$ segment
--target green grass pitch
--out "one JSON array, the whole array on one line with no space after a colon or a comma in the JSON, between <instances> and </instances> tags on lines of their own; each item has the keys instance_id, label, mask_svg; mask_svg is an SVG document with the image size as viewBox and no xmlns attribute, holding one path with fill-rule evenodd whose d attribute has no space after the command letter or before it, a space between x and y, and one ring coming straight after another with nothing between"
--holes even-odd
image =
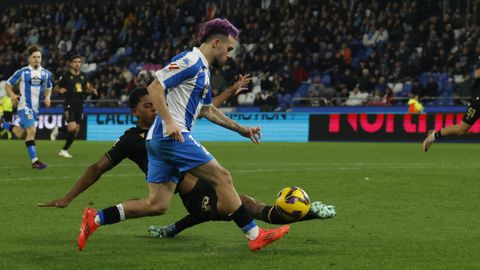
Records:
<instances>
[{"instance_id":1,"label":"green grass pitch","mask_svg":"<svg viewBox=\"0 0 480 270\"><path fill-rule=\"evenodd\" d=\"M38 156L50 166L40 171L31 169L23 141L1 141L0 146L0 269L292 269L480 269L479 157L480 144L434 144L430 153L421 153L420 144L400 143L264 143L258 146L246 143L203 143L231 173L238 191L270 204L279 190L288 185L297 185L305 189L312 199L336 205L337 217L327 220L317 220L292 224L290 233L284 238L259 252L253 253L248 250L246 240L233 223L221 222L210 222L185 231L174 239L150 239L146 233L150 224L167 224L175 221L186 213L181 204L179 197L175 197L168 212L164 216L130 220L114 225L99 228L89 240L83 252L77 251L76 244L83 207L90 205L96 208L108 207L128 199L146 197L147 191L142 173L132 162L126 161L105 175L93 186L64 209L38 208L35 204L62 197L88 165L98 160L112 143L76 141L69 152L75 157L67 160L56 155L63 142L37 141ZM271 225L259 222L264 228Z\"/></svg>"}]
</instances>

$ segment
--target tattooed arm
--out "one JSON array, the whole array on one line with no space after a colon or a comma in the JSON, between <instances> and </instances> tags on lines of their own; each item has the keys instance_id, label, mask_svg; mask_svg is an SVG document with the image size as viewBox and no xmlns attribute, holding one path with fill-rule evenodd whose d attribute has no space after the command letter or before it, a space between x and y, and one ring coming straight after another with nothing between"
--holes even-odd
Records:
<instances>
[{"instance_id":1,"label":"tattooed arm","mask_svg":"<svg viewBox=\"0 0 480 270\"><path fill-rule=\"evenodd\" d=\"M221 111L213 105L208 106L203 106L200 113L199 117L204 117L213 123L236 132L243 136L251 139L253 143L258 144L261 137L260 127L250 127L242 126L228 117Z\"/></svg>"}]
</instances>

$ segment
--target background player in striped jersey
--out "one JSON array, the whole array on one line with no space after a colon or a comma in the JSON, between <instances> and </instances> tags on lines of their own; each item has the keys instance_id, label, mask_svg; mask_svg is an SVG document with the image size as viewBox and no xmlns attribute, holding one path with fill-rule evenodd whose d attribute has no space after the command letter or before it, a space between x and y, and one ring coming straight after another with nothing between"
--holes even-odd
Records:
<instances>
[{"instance_id":1,"label":"background player in striped jersey","mask_svg":"<svg viewBox=\"0 0 480 270\"><path fill-rule=\"evenodd\" d=\"M46 107L50 107L51 100L50 99L52 87L52 76L50 72L41 66L42 57L41 50L36 46L30 46L27 50L29 57L28 59L29 65L16 71L8 80L5 88L14 106L18 106L17 113L20 119L20 127L15 126L11 123L6 122L2 124L3 128L13 131L18 136L23 137L23 130L25 130L25 141L28 153L32 164L32 168L39 169L47 168L47 165L38 159L36 149L35 143L36 127L35 122L37 118L41 95L44 95L44 102ZM20 95L14 94L13 87L18 84Z\"/></svg>"}]
</instances>

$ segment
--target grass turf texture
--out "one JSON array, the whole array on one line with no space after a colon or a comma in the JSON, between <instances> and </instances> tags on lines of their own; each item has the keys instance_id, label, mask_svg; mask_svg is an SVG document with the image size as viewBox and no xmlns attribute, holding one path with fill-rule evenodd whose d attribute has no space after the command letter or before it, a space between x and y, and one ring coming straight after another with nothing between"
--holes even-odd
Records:
<instances>
[{"instance_id":1,"label":"grass turf texture","mask_svg":"<svg viewBox=\"0 0 480 270\"><path fill-rule=\"evenodd\" d=\"M268 203L273 202L275 194L286 185L297 185L305 189L312 199L337 205L337 216L329 220L317 220L293 224L290 233L283 239L256 253L250 252L241 231L232 223L223 222L207 223L185 231L174 239L150 239L146 231L150 224L170 224L186 213L176 195L167 214L161 217L134 219L114 225L99 228L89 240L83 252L77 251L76 242L83 208L89 205L95 208L111 206L127 199L144 197L147 193L144 177L135 164L127 160L105 175L93 186L64 209L38 208L35 204L62 197L88 165L98 160L112 143L76 141L70 152L75 158L67 159L56 156L63 142L37 141L39 157L50 166L40 171L31 169L23 141L4 141L0 142L0 204L0 269L284 269L288 267L318 269L480 269L478 191L480 187L478 157L480 144L435 144L429 153L421 153L420 144L370 143L264 143L259 146L245 143L208 143L204 144L232 174L238 191ZM271 226L260 222L261 227Z\"/></svg>"}]
</instances>

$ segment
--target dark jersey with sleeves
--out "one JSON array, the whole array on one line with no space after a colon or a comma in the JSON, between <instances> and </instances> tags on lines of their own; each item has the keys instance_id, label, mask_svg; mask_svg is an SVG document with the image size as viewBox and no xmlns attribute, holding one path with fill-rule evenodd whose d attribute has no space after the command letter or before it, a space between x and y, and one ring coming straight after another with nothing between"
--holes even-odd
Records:
<instances>
[{"instance_id":1,"label":"dark jersey with sleeves","mask_svg":"<svg viewBox=\"0 0 480 270\"><path fill-rule=\"evenodd\" d=\"M475 72L474 76L475 80L474 84L472 88L472 95L469 101L469 103L463 119L463 122L468 123L466 124L473 125L480 117L480 59L478 60L475 69L474 73Z\"/></svg>"},{"instance_id":2,"label":"dark jersey with sleeves","mask_svg":"<svg viewBox=\"0 0 480 270\"><path fill-rule=\"evenodd\" d=\"M58 83L58 87L68 89L65 93L65 97L64 108L67 110L83 110L83 101L87 88L87 79L85 75L81 73L77 75L72 74L70 71L63 74L60 78Z\"/></svg>"},{"instance_id":3,"label":"dark jersey with sleeves","mask_svg":"<svg viewBox=\"0 0 480 270\"><path fill-rule=\"evenodd\" d=\"M149 129L144 129L138 126L126 130L124 134L117 140L111 149L107 152L105 154L112 164L114 166L121 162L123 159L127 158L131 160L137 164L144 173L147 173L148 163L146 146L145 145L145 136Z\"/></svg>"}]
</instances>

